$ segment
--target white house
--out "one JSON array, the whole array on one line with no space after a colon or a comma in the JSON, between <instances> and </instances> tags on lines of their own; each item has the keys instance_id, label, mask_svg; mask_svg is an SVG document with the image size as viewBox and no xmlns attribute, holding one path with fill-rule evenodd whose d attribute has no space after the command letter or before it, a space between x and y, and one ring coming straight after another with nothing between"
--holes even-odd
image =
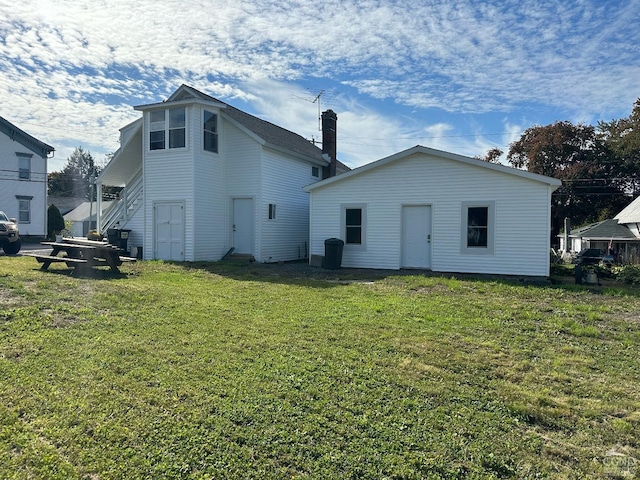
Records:
<instances>
[{"instance_id":1,"label":"white house","mask_svg":"<svg viewBox=\"0 0 640 480\"><path fill-rule=\"evenodd\" d=\"M479 273L536 276L549 276L551 193L561 185L559 180L471 158L419 146L410 149L331 178L307 186L304 190L310 193L310 254L324 255L325 239L338 238L345 241L341 266L385 269L418 268L442 272Z\"/></svg>"},{"instance_id":2,"label":"white house","mask_svg":"<svg viewBox=\"0 0 640 480\"><path fill-rule=\"evenodd\" d=\"M47 160L50 154L54 152L54 148L35 138L0 116L0 210L4 211L8 216L16 218L19 222L20 236L45 236L47 232Z\"/></svg>"},{"instance_id":3,"label":"white house","mask_svg":"<svg viewBox=\"0 0 640 480\"><path fill-rule=\"evenodd\" d=\"M309 199L302 187L330 175L331 164L335 173L348 169L335 159L335 115L328 117L329 139L333 139L333 145L325 145L324 136L322 150L301 136L244 112L183 84L166 101L134 107L142 117L121 129L121 146L97 180L99 195L105 185L124 187L117 202L106 210L99 200L98 229L103 233L115 227L129 230L128 245L143 250L143 258L183 261L219 260L229 252L253 256L257 262L274 262L306 258L308 254Z\"/></svg>"}]
</instances>

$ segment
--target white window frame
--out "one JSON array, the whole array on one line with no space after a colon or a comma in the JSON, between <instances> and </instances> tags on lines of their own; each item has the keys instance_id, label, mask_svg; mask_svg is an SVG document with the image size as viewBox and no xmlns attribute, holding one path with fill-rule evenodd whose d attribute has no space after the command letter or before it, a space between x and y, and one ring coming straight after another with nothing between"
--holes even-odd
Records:
<instances>
[{"instance_id":1,"label":"white window frame","mask_svg":"<svg viewBox=\"0 0 640 480\"><path fill-rule=\"evenodd\" d=\"M203 136L202 141L202 145L203 151L210 153L219 154L219 136L218 129L219 131L218 120L219 117L217 113L209 110L204 109L202 117L202 134ZM215 117L215 131L205 129L206 125L205 116L209 114ZM215 136L215 150L211 150L206 148L206 138L207 134Z\"/></svg>"},{"instance_id":2,"label":"white window frame","mask_svg":"<svg viewBox=\"0 0 640 480\"><path fill-rule=\"evenodd\" d=\"M25 196L17 195L16 198L18 201L18 224L31 224L31 200L34 198L30 196ZM23 214L25 214L26 218L23 217Z\"/></svg>"},{"instance_id":3,"label":"white window frame","mask_svg":"<svg viewBox=\"0 0 640 480\"><path fill-rule=\"evenodd\" d=\"M187 137L188 122L187 107L173 107L160 110L153 110L149 112L148 125L149 131L147 141L147 149L151 152L169 150L177 150L186 149L188 145L188 135ZM184 131L184 146L176 147L171 147L171 131L182 130ZM171 110L184 110L184 126L175 126L171 124ZM163 131L162 148L151 148L153 143L160 143L159 139L152 143L152 133ZM157 120L154 122L151 121L152 116L160 112L163 112L163 120Z\"/></svg>"},{"instance_id":4,"label":"white window frame","mask_svg":"<svg viewBox=\"0 0 640 480\"><path fill-rule=\"evenodd\" d=\"M367 205L362 203L355 203L351 204L341 204L341 237L345 243L343 248L349 250L366 250L367 228ZM361 244L347 243L346 211L352 209L361 209Z\"/></svg>"},{"instance_id":5,"label":"white window frame","mask_svg":"<svg viewBox=\"0 0 640 480\"><path fill-rule=\"evenodd\" d=\"M462 254L477 255L493 255L495 250L495 201L467 201L461 203L461 241L460 246ZM470 208L487 208L487 246L468 246L468 214Z\"/></svg>"},{"instance_id":6,"label":"white window frame","mask_svg":"<svg viewBox=\"0 0 640 480\"><path fill-rule=\"evenodd\" d=\"M31 180L31 159L33 155L19 152L15 152L18 160L18 176L19 180Z\"/></svg>"}]
</instances>

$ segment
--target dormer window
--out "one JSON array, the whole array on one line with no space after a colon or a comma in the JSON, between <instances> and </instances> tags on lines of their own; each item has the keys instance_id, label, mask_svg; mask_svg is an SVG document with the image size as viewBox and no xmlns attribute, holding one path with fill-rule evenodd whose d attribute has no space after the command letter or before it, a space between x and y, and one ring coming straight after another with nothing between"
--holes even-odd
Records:
<instances>
[{"instance_id":1,"label":"dormer window","mask_svg":"<svg viewBox=\"0 0 640 480\"><path fill-rule=\"evenodd\" d=\"M160 150L165 149L167 144L169 149L178 148L184 148L186 145L186 116L184 107L179 107L165 110L151 111L149 119L149 146L150 150Z\"/></svg>"},{"instance_id":2,"label":"dormer window","mask_svg":"<svg viewBox=\"0 0 640 480\"><path fill-rule=\"evenodd\" d=\"M217 121L217 114L204 110L203 135L204 142L203 145L204 150L211 152L218 153L218 144Z\"/></svg>"}]
</instances>

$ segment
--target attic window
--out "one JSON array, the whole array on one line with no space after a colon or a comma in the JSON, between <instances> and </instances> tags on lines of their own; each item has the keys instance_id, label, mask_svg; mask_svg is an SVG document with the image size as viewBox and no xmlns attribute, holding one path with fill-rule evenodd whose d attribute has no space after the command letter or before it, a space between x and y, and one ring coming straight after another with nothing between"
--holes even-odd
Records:
<instances>
[{"instance_id":1,"label":"attic window","mask_svg":"<svg viewBox=\"0 0 640 480\"><path fill-rule=\"evenodd\" d=\"M211 152L218 153L218 144L217 121L217 115L211 112L204 110L203 135L204 142L203 146L204 150Z\"/></svg>"},{"instance_id":2,"label":"attic window","mask_svg":"<svg viewBox=\"0 0 640 480\"><path fill-rule=\"evenodd\" d=\"M166 110L152 111L149 117L149 146L150 150L161 150L166 148L167 140L170 149L177 148L184 148L186 145L186 122L185 107L180 107Z\"/></svg>"}]
</instances>

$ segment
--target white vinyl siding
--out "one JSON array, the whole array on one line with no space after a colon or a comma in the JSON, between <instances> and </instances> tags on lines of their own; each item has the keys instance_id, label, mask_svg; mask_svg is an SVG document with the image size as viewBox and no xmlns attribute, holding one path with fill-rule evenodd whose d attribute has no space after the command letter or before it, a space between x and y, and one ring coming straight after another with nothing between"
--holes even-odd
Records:
<instances>
[{"instance_id":1,"label":"white vinyl siding","mask_svg":"<svg viewBox=\"0 0 640 480\"><path fill-rule=\"evenodd\" d=\"M286 261L306 258L308 251L309 223L309 194L301 189L310 183L310 166L308 162L285 156L278 152L265 150L262 171L262 197L263 213L260 217L261 244L260 255L261 261L266 262ZM268 204L277 204L277 220L268 220Z\"/></svg>"},{"instance_id":2,"label":"white vinyl siding","mask_svg":"<svg viewBox=\"0 0 640 480\"><path fill-rule=\"evenodd\" d=\"M185 148L166 149L149 151L147 146L144 152L144 211L145 221L144 228L147 233L143 247L145 258L154 258L155 243L152 232L154 232L154 219L153 204L159 202L183 202L185 209L184 227L185 231L185 260L190 261L194 260L194 249L193 245L194 231L194 204L195 200L193 148L193 129L186 129ZM147 123L145 127L144 138L149 138L148 130L151 126ZM186 115L194 115L193 108L188 108ZM190 117L186 124L192 124Z\"/></svg>"},{"instance_id":3,"label":"white vinyl siding","mask_svg":"<svg viewBox=\"0 0 640 480\"><path fill-rule=\"evenodd\" d=\"M24 237L31 236L46 236L47 190L47 160L17 141L11 139L6 135L0 133L0 208L10 217L20 219L20 203L17 198L18 196L30 199L29 206L29 223L20 224L20 235ZM29 159L28 172L28 178L19 178L21 176L26 177L26 164L20 164L21 158ZM26 212L21 214L25 218Z\"/></svg>"},{"instance_id":4,"label":"white vinyl siding","mask_svg":"<svg viewBox=\"0 0 640 480\"><path fill-rule=\"evenodd\" d=\"M548 275L550 187L543 183L514 175L435 156L418 153L311 191L312 203L311 254L324 255L324 239L334 237L341 238L341 206L348 203L367 203L367 242L366 251L344 249L342 266L357 267L399 269L401 258L401 213L403 204L432 204L432 267L433 271L533 275ZM485 255L461 255L462 206L465 202L495 205L495 227L494 253Z\"/></svg>"}]
</instances>

